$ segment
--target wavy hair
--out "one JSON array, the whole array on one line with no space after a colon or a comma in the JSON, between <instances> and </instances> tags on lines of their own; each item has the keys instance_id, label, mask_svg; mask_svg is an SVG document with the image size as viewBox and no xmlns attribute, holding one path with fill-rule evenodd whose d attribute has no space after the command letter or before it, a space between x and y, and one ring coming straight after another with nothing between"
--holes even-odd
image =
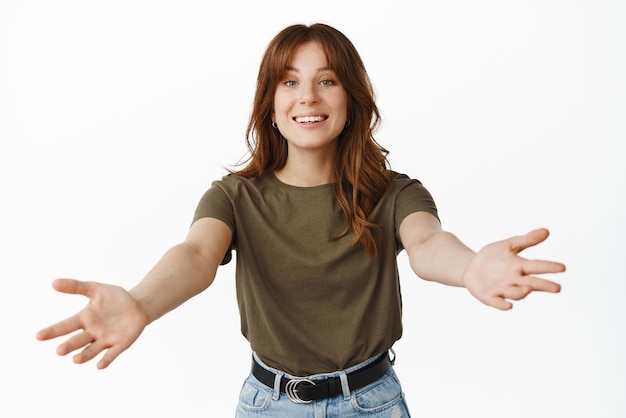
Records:
<instances>
[{"instance_id":1,"label":"wavy hair","mask_svg":"<svg viewBox=\"0 0 626 418\"><path fill-rule=\"evenodd\" d=\"M340 83L347 92L347 117L350 122L338 136L338 147L334 169L334 194L347 220L347 226L335 239L341 238L353 230L352 245L360 243L368 255L377 257L377 248L371 229L379 226L366 219L390 183L390 172L387 159L388 151L375 141L373 134L380 122L380 114L375 103L374 90L361 58L353 44L343 33L328 25L318 23L309 26L303 25L289 26L276 35L269 44L261 61L252 111L246 133L246 140L250 155L243 169L230 172L249 178L259 176L267 172L281 169L286 163L288 152L287 143L278 130L273 128L271 117L274 106L274 94L297 47L311 41L317 42L323 50L330 68L334 71Z\"/></svg>"}]
</instances>

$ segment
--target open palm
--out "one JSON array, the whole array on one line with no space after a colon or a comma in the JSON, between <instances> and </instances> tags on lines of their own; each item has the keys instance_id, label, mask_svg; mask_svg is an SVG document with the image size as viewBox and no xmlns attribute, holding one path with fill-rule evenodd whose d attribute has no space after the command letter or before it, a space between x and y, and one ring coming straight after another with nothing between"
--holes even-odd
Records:
<instances>
[{"instance_id":1,"label":"open palm","mask_svg":"<svg viewBox=\"0 0 626 418\"><path fill-rule=\"evenodd\" d=\"M53 282L53 286L57 291L70 294L80 294L89 298L89 304L78 313L38 332L36 337L41 340L47 340L74 333L70 338L58 346L57 353L62 356L82 348L82 351L73 357L74 362L83 363L92 359L102 352L107 351L97 365L100 370L107 367L118 355L129 347L140 335L148 322L147 316L144 312L139 302L132 297L127 291L120 287L106 284L68 279L58 279Z\"/></svg>"},{"instance_id":2,"label":"open palm","mask_svg":"<svg viewBox=\"0 0 626 418\"><path fill-rule=\"evenodd\" d=\"M549 233L547 229L538 229L521 236L514 237L487 245L477 253L463 275L463 283L470 293L482 302L490 306L505 310L511 309L513 305L509 300L521 300L533 291L543 291L555 293L560 292L560 285L554 282L537 277L534 275L546 273L557 273L565 270L565 266L560 263L542 260L531 260L520 257L518 254L525 249L543 242L548 237Z\"/></svg>"}]
</instances>

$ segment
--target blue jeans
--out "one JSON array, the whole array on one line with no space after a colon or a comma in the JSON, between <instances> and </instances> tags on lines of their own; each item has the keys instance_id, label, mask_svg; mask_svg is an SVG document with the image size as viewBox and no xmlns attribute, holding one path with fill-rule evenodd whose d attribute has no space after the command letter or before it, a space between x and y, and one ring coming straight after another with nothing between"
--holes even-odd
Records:
<instances>
[{"instance_id":1,"label":"blue jeans","mask_svg":"<svg viewBox=\"0 0 626 418\"><path fill-rule=\"evenodd\" d=\"M392 366L387 373L378 380L364 387L354 390L350 390L347 383L346 374L359 369L375 360L376 357L344 371L308 376L311 380L339 377L342 383L343 395L305 404L294 403L285 393L280 393L278 386L271 388L258 381L251 373L245 381L241 390L235 418L260 418L264 417L287 418L345 418L365 416L371 418L409 418L410 416L400 383ZM283 375L289 379L294 377L269 367L264 364L255 356L256 361L262 366L278 375L277 383Z\"/></svg>"}]
</instances>

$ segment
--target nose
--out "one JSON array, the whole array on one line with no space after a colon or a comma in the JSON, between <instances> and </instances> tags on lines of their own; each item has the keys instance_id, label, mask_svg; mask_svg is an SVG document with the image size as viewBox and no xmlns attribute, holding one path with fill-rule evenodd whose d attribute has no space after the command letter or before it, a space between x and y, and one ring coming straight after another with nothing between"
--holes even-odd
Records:
<instances>
[{"instance_id":1,"label":"nose","mask_svg":"<svg viewBox=\"0 0 626 418\"><path fill-rule=\"evenodd\" d=\"M318 102L319 98L317 90L317 85L314 83L303 83L301 86L300 104L313 104Z\"/></svg>"}]
</instances>

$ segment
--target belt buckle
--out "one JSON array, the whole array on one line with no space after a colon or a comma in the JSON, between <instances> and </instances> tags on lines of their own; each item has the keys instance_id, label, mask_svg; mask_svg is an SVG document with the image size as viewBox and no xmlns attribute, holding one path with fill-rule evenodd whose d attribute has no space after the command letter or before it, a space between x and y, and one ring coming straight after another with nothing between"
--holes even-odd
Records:
<instances>
[{"instance_id":1,"label":"belt buckle","mask_svg":"<svg viewBox=\"0 0 626 418\"><path fill-rule=\"evenodd\" d=\"M298 404L304 404L311 403L313 400L302 400L298 394L297 386L302 383L306 383L311 386L315 386L315 382L309 379L303 378L299 378L297 379L293 379L288 381L285 387L285 391L290 400Z\"/></svg>"}]
</instances>

